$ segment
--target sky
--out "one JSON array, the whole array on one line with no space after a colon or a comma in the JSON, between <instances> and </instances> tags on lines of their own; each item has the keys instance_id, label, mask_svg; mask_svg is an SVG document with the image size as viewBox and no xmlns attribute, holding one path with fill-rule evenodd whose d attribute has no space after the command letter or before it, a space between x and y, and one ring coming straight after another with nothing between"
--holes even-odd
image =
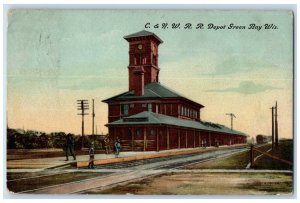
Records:
<instances>
[{"instance_id":1,"label":"sky","mask_svg":"<svg viewBox=\"0 0 300 203\"><path fill-rule=\"evenodd\" d=\"M124 10L10 10L8 14L7 45L7 125L12 128L21 128L49 132L61 131L81 134L81 118L77 113L77 99L88 99L90 103L95 99L95 123L98 133L107 133L107 104L100 101L128 90L128 42L122 37L143 30L152 31L164 41L159 47L159 57L158 62L160 70L159 79L162 84L205 106L201 111L201 119L230 126L230 117L225 113L234 113L236 117L233 123L233 128L252 136L259 134L271 135L271 107L278 103L279 137L291 138L293 131L293 14L288 11L246 11L156 10L143 10L137 11ZM92 118L90 113L85 119L85 133L92 134ZM245 26L245 29L228 29L230 25ZM273 24L277 29L265 29L264 24ZM255 29L248 29L251 23L263 27ZM186 23L192 23L192 29L183 29ZM172 23L180 24L180 29L172 29ZM198 23L203 23L203 29L195 29ZM213 24L215 29L208 29L208 24ZM145 28L145 23L150 23L150 28ZM163 28L163 23L168 23L168 28Z\"/></svg>"}]
</instances>

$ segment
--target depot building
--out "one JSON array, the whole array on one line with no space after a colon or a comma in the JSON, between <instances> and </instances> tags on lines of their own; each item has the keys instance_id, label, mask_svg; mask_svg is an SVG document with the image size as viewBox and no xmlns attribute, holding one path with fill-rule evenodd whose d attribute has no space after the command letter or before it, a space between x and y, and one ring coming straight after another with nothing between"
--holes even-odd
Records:
<instances>
[{"instance_id":1,"label":"depot building","mask_svg":"<svg viewBox=\"0 0 300 203\"><path fill-rule=\"evenodd\" d=\"M108 122L109 137L113 140L120 139L122 144L122 151L156 151L172 149L191 148L206 146L214 146L239 144L246 143L246 134L229 128L223 125L210 122L205 122L201 120L201 110L204 106L183 96L167 87L159 83L158 48L163 42L158 36L153 33L144 30L124 37L129 43L129 57L128 74L129 86L128 91L102 101L108 104Z\"/></svg>"}]
</instances>

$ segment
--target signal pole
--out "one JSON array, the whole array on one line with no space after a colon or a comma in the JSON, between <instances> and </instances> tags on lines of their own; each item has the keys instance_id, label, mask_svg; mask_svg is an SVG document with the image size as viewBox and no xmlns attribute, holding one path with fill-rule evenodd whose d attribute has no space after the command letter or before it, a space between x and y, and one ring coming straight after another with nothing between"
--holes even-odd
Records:
<instances>
[{"instance_id":1,"label":"signal pole","mask_svg":"<svg viewBox=\"0 0 300 203\"><path fill-rule=\"evenodd\" d=\"M226 115L230 116L231 118L231 130L233 130L233 117L236 118L236 116L232 113L227 113Z\"/></svg>"},{"instance_id":2,"label":"signal pole","mask_svg":"<svg viewBox=\"0 0 300 203\"><path fill-rule=\"evenodd\" d=\"M82 117L82 144L81 148L85 147L84 146L84 115L88 115L89 114L84 112L90 109L89 108L88 100L77 100L77 110L79 110L82 112L77 115L81 115Z\"/></svg>"}]
</instances>

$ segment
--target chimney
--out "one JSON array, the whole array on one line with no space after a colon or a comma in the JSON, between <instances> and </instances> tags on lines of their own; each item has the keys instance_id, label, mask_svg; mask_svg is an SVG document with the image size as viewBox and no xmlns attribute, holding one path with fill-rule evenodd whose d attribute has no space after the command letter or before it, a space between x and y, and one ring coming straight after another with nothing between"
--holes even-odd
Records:
<instances>
[{"instance_id":1,"label":"chimney","mask_svg":"<svg viewBox=\"0 0 300 203\"><path fill-rule=\"evenodd\" d=\"M144 75L145 71L143 67L141 66L137 66L139 67L135 67L133 71L134 75L134 92L135 96L143 96L144 94Z\"/></svg>"}]
</instances>

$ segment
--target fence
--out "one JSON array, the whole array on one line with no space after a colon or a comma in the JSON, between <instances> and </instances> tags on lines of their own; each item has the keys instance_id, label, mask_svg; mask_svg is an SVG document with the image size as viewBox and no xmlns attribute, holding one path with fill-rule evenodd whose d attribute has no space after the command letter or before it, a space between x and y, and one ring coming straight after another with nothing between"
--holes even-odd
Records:
<instances>
[{"instance_id":1,"label":"fence","mask_svg":"<svg viewBox=\"0 0 300 203\"><path fill-rule=\"evenodd\" d=\"M280 161L284 163L292 166L293 164L292 162L282 159L273 155L268 153L268 152L261 151L261 150L256 148L252 145L251 144L250 151L250 167L253 167L254 165L254 160L255 162L254 158L255 160L254 153L255 151L263 155L265 155L273 159Z\"/></svg>"}]
</instances>

